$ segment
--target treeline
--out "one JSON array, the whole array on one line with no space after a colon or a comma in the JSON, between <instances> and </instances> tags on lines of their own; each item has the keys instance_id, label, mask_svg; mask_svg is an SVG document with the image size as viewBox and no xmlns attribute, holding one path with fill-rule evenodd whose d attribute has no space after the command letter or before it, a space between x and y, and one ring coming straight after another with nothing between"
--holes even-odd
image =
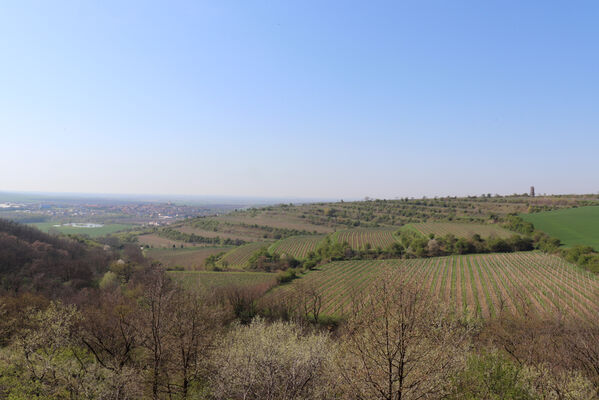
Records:
<instances>
[{"instance_id":1,"label":"treeline","mask_svg":"<svg viewBox=\"0 0 599 400\"><path fill-rule=\"evenodd\" d=\"M458 238L452 234L448 234L444 236L436 236L432 234L427 237L414 231L404 230L395 234L398 235L402 253L408 258L416 258L481 253L501 253L533 250L535 245L532 238L518 235L514 235L506 239L492 236L487 238L484 238L477 234L467 238L462 237Z\"/></svg>"},{"instance_id":2,"label":"treeline","mask_svg":"<svg viewBox=\"0 0 599 400\"><path fill-rule=\"evenodd\" d=\"M516 215L510 215L504 219L503 227L518 233L508 238L503 238L492 236L484 238L477 234L467 237L457 237L451 234L440 236L431 235L425 236L415 231L405 230L395 232L399 240L385 248L375 248L368 245L361 249L352 249L348 243L333 242L328 236L321 242L316 250L311 252L302 260L297 260L292 257L269 253L266 248L258 250L250 259L250 269L270 272L279 270L283 271L293 268L298 272L312 269L316 266L332 261L351 260L409 258L417 258L472 254L499 253L538 250L549 253L559 255L569 262L577 264L593 272L599 272L599 253L589 246L576 246L566 249L560 248L561 244L559 240L535 229L532 223L525 221ZM294 279L295 271L285 274L284 280Z\"/></svg>"},{"instance_id":3,"label":"treeline","mask_svg":"<svg viewBox=\"0 0 599 400\"><path fill-rule=\"evenodd\" d=\"M181 241L187 243L200 244L223 245L228 245L239 246L247 243L245 241L240 239L222 238L218 236L214 237L206 237L194 234L195 233L188 234L177 230L172 228L163 228L158 230L157 231L158 235L162 237L176 241Z\"/></svg>"},{"instance_id":4,"label":"treeline","mask_svg":"<svg viewBox=\"0 0 599 400\"><path fill-rule=\"evenodd\" d=\"M252 224L241 223L237 225L247 228L257 229L267 232L262 235L264 239L265 238L281 239L293 236L308 235L313 235L318 233L315 231L311 231L294 229L273 227L264 225Z\"/></svg>"},{"instance_id":5,"label":"treeline","mask_svg":"<svg viewBox=\"0 0 599 400\"><path fill-rule=\"evenodd\" d=\"M495 237L483 238L476 234L469 238L458 238L451 234L440 236L431 235L427 237L414 231L397 231L398 240L385 248L373 247L368 244L360 249L354 249L346 242L334 242L327 236L319 245L316 250L308 253L305 259L297 260L289 256L281 257L280 255L268 252L267 248L263 248L255 252L250 259L249 264L250 269L270 272L280 270L284 271L290 268L297 268L304 271L312 269L318 265L333 261L354 260L414 258L434 257L452 255L461 255L479 253L499 253L534 250L540 244L527 236L515 235L506 239ZM287 274L288 279L294 276Z\"/></svg>"},{"instance_id":6,"label":"treeline","mask_svg":"<svg viewBox=\"0 0 599 400\"><path fill-rule=\"evenodd\" d=\"M560 254L564 259L570 262L578 265L594 273L599 273L599 254L593 247L580 245L567 249L561 249Z\"/></svg>"}]
</instances>

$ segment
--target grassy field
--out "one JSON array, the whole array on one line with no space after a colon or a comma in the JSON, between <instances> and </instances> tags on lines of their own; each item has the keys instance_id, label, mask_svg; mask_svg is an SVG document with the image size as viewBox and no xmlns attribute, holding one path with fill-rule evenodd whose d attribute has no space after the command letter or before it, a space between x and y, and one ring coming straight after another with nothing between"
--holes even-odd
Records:
<instances>
[{"instance_id":1,"label":"grassy field","mask_svg":"<svg viewBox=\"0 0 599 400\"><path fill-rule=\"evenodd\" d=\"M312 282L324 295L322 313L331 316L341 316L350 311L352 298L366 292L374 279L389 270L401 270L406 278L450 305L457 312L466 315L477 315L486 318L497 314L502 307L515 313L523 311L522 299L529 303L533 311L539 313L550 313L559 310L583 317L590 315L599 307L599 278L563 261L558 257L537 253L520 253L474 255L405 260L363 261L336 262L323 266L288 285L275 289L270 295L282 296L293 295L293 286L300 281Z\"/></svg>"},{"instance_id":2,"label":"grassy field","mask_svg":"<svg viewBox=\"0 0 599 400\"><path fill-rule=\"evenodd\" d=\"M107 224L100 227L78 227L63 225L57 222L45 222L43 223L36 223L30 224L45 232L48 232L54 230L64 234L85 234L94 237L102 236L124 230L132 228L134 225L118 224Z\"/></svg>"},{"instance_id":3,"label":"grassy field","mask_svg":"<svg viewBox=\"0 0 599 400\"><path fill-rule=\"evenodd\" d=\"M270 246L270 243L260 242L255 242L240 246L235 248L231 250L223 257L221 261L230 267L242 268L246 266L248 262L251 255L261 248Z\"/></svg>"},{"instance_id":4,"label":"grassy field","mask_svg":"<svg viewBox=\"0 0 599 400\"><path fill-rule=\"evenodd\" d=\"M234 285L232 286L251 286L260 284L273 285L276 283L276 274L272 273L250 272L224 272L202 271L170 271L169 274L172 278L182 283L183 286L189 289L195 289L202 290Z\"/></svg>"},{"instance_id":5,"label":"grassy field","mask_svg":"<svg viewBox=\"0 0 599 400\"><path fill-rule=\"evenodd\" d=\"M280 240L272 245L269 249L272 253L280 254L281 255L286 254L292 256L297 259L304 259L310 251L314 251L323 239L325 235L313 235L311 236L295 236Z\"/></svg>"},{"instance_id":6,"label":"grassy field","mask_svg":"<svg viewBox=\"0 0 599 400\"><path fill-rule=\"evenodd\" d=\"M354 250L363 249L366 244L369 244L373 249L378 247L384 249L395 242L396 240L393 235L394 229L355 229L339 231L333 234L333 240L339 243L347 242Z\"/></svg>"},{"instance_id":7,"label":"grassy field","mask_svg":"<svg viewBox=\"0 0 599 400\"><path fill-rule=\"evenodd\" d=\"M223 252L231 251L231 247L190 247L186 248L169 248L159 249L161 248L145 249L144 254L150 258L159 261L167 267L175 267L180 266L191 270L203 268L205 259L211 255Z\"/></svg>"},{"instance_id":8,"label":"grassy field","mask_svg":"<svg viewBox=\"0 0 599 400\"><path fill-rule=\"evenodd\" d=\"M584 245L592 246L595 250L599 250L599 206L590 206L588 207L582 207L530 214L520 214L522 218L534 224L535 228L560 239L565 246Z\"/></svg>"},{"instance_id":9,"label":"grassy field","mask_svg":"<svg viewBox=\"0 0 599 400\"><path fill-rule=\"evenodd\" d=\"M486 238L492 236L503 238L507 238L516 233L514 233L495 225L476 224L454 223L431 222L427 223L409 224L401 229L412 229L426 236L433 234L437 236L444 236L448 234L452 234L457 237L463 237L468 238L478 233L481 237Z\"/></svg>"}]
</instances>

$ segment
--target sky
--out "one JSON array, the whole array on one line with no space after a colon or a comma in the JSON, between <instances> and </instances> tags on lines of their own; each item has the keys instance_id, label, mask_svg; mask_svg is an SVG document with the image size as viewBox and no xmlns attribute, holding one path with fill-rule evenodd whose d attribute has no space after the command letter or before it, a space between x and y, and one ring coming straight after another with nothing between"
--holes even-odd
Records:
<instances>
[{"instance_id":1,"label":"sky","mask_svg":"<svg viewBox=\"0 0 599 400\"><path fill-rule=\"evenodd\" d=\"M0 190L13 191L203 195L314 198L386 198L526 192L534 184L538 193L598 193L599 183L599 1L224 1L47 1L9 0L0 2Z\"/></svg>"}]
</instances>

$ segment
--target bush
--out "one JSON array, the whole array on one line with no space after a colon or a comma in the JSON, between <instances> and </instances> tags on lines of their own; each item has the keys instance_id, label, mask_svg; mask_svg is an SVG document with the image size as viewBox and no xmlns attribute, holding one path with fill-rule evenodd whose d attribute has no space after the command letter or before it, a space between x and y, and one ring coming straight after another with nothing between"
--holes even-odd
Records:
<instances>
[{"instance_id":1,"label":"bush","mask_svg":"<svg viewBox=\"0 0 599 400\"><path fill-rule=\"evenodd\" d=\"M277 282L280 284L287 283L297 278L297 274L295 269L287 269L289 270L280 273L277 277Z\"/></svg>"},{"instance_id":2,"label":"bush","mask_svg":"<svg viewBox=\"0 0 599 400\"><path fill-rule=\"evenodd\" d=\"M325 398L329 388L326 371L334 352L333 343L326 334L311 333L303 334L301 328L292 323L278 322L267 324L263 319L255 318L249 326L235 325L232 330L216 348L212 358L216 368L211 383L213 394L218 399L316 399Z\"/></svg>"},{"instance_id":3,"label":"bush","mask_svg":"<svg viewBox=\"0 0 599 400\"><path fill-rule=\"evenodd\" d=\"M509 399L526 400L535 398L526 388L525 383L520 377L520 368L503 356L496 352L491 352L478 355L472 355L469 359L465 370L454 378L454 394L449 398L456 399L470 400L485 399L492 400Z\"/></svg>"}]
</instances>

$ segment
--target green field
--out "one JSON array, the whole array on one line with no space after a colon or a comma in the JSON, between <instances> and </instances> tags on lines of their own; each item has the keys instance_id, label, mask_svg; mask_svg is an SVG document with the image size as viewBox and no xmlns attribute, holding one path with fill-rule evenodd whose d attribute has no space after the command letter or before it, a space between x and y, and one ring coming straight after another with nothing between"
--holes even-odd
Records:
<instances>
[{"instance_id":1,"label":"green field","mask_svg":"<svg viewBox=\"0 0 599 400\"><path fill-rule=\"evenodd\" d=\"M100 227L96 227L88 228L63 225L57 222L46 222L42 223L33 223L29 225L36 227L44 232L47 232L55 230L64 234L85 234L91 237L97 237L132 228L134 225L118 224L106 224Z\"/></svg>"},{"instance_id":2,"label":"green field","mask_svg":"<svg viewBox=\"0 0 599 400\"><path fill-rule=\"evenodd\" d=\"M565 246L584 245L592 246L595 250L599 250L599 206L591 206L587 207L571 208L561 210L520 215L523 219L534 224L535 228L561 240Z\"/></svg>"},{"instance_id":3,"label":"green field","mask_svg":"<svg viewBox=\"0 0 599 400\"><path fill-rule=\"evenodd\" d=\"M390 270L400 271L405 278L449 305L458 314L475 315L485 318L496 315L502 307L515 313L523 312L523 303L527 302L534 313L553 313L558 310L584 318L597 312L599 305L599 278L554 256L532 252L513 253L456 256L421 259L395 260L368 260L335 262L325 265L286 285L272 291L268 296L294 296L294 286L301 281L313 284L323 295L323 315L342 316L350 312L352 299L369 292L369 287L375 279Z\"/></svg>"},{"instance_id":4,"label":"green field","mask_svg":"<svg viewBox=\"0 0 599 400\"><path fill-rule=\"evenodd\" d=\"M182 283L182 285L188 289L196 289L201 290L229 286L251 286L260 284L273 285L276 283L276 274L272 273L252 272L225 272L203 271L170 271L169 274L172 278Z\"/></svg>"},{"instance_id":5,"label":"green field","mask_svg":"<svg viewBox=\"0 0 599 400\"><path fill-rule=\"evenodd\" d=\"M444 236L448 234L452 234L457 237L471 238L475 233L484 238L494 236L502 238L507 238L516 233L514 233L495 225L483 224L452 223L432 222L427 223L409 224L401 229L410 229L418 232L426 236L433 234L436 236Z\"/></svg>"}]
</instances>

